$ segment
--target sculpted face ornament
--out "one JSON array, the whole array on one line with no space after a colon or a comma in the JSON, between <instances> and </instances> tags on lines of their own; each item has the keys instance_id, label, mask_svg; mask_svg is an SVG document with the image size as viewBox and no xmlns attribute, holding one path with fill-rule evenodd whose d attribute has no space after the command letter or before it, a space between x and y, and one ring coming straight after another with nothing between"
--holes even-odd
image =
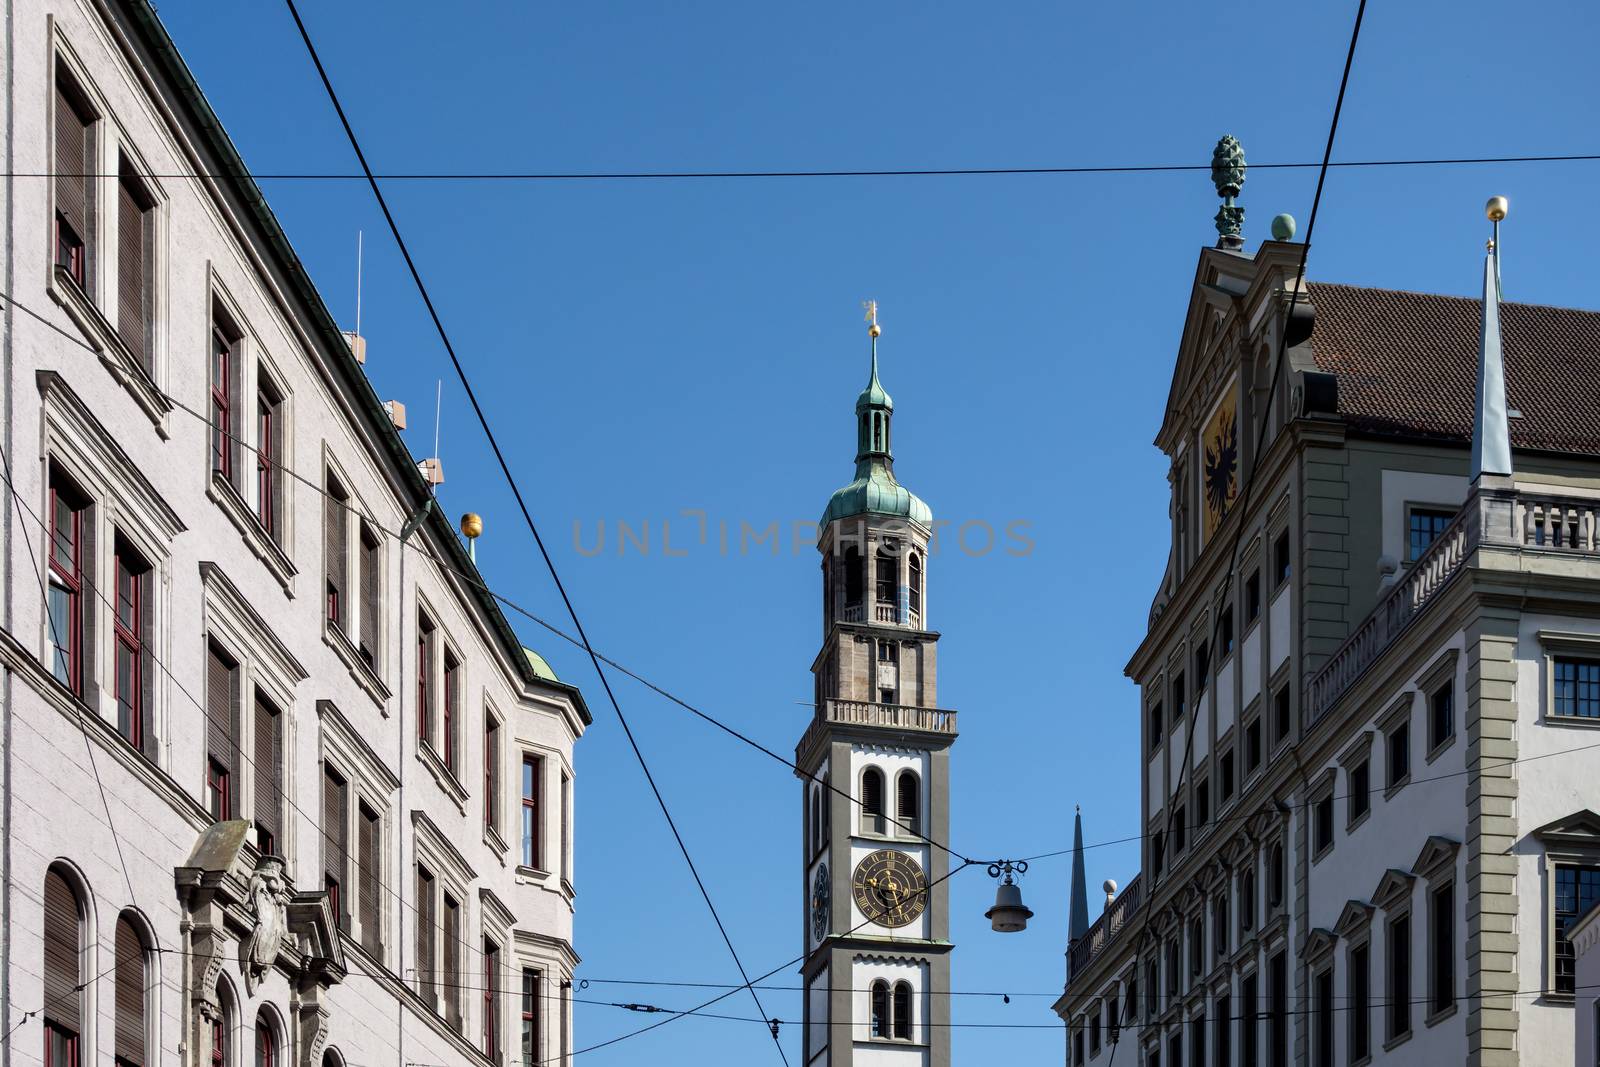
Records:
<instances>
[{"instance_id":1,"label":"sculpted face ornament","mask_svg":"<svg viewBox=\"0 0 1600 1067\"><path fill-rule=\"evenodd\" d=\"M289 895L283 872L283 859L275 856L265 856L260 859L248 885L248 908L255 921L255 925L243 947L241 964L248 993L252 996L275 963L287 933L286 906Z\"/></svg>"}]
</instances>

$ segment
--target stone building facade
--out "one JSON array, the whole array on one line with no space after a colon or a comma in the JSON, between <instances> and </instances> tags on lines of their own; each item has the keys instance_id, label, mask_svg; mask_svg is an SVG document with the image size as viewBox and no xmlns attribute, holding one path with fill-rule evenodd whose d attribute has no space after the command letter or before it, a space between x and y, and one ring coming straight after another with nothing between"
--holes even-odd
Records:
<instances>
[{"instance_id":1,"label":"stone building facade","mask_svg":"<svg viewBox=\"0 0 1600 1067\"><path fill-rule=\"evenodd\" d=\"M1592 746L1600 714L1600 424L1586 400L1600 376L1600 313L1527 305L1501 304L1513 473L1468 476L1483 304L1474 300L1310 282L1289 312L1301 246L1272 240L1253 250L1202 250L1157 445L1171 458L1171 553L1142 642L1125 669L1139 690L1143 867L1069 950L1069 981L1054 1008L1067 1027L1066 1063L1148 1065L1550 1064L1571 1058L1574 992L1568 922L1600 896L1600 832ZM1272 364L1282 339L1286 363L1274 391Z\"/></svg>"},{"instance_id":2,"label":"stone building facade","mask_svg":"<svg viewBox=\"0 0 1600 1067\"><path fill-rule=\"evenodd\" d=\"M343 337L147 0L11 0L6 4L3 391L4 492L0 494L0 680L4 779L0 1020L4 1064L259 1067L564 1063L571 1052L573 746L590 720L582 696L517 641L358 362L365 342Z\"/></svg>"}]
</instances>

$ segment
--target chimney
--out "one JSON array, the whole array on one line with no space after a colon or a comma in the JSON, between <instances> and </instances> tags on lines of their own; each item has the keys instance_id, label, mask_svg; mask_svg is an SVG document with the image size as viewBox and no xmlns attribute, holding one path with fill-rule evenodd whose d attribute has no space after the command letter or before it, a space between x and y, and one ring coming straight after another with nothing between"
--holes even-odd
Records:
<instances>
[{"instance_id":1,"label":"chimney","mask_svg":"<svg viewBox=\"0 0 1600 1067\"><path fill-rule=\"evenodd\" d=\"M428 484L432 486L443 484L444 480L441 463L438 458L428 458L418 462L418 469Z\"/></svg>"},{"instance_id":2,"label":"chimney","mask_svg":"<svg viewBox=\"0 0 1600 1067\"><path fill-rule=\"evenodd\" d=\"M351 352L358 364L364 365L366 361L366 346L364 337L353 331L342 331L343 336L350 348Z\"/></svg>"},{"instance_id":3,"label":"chimney","mask_svg":"<svg viewBox=\"0 0 1600 1067\"><path fill-rule=\"evenodd\" d=\"M405 430L407 425L405 405L397 400L390 400L382 404L394 428L399 431Z\"/></svg>"}]
</instances>

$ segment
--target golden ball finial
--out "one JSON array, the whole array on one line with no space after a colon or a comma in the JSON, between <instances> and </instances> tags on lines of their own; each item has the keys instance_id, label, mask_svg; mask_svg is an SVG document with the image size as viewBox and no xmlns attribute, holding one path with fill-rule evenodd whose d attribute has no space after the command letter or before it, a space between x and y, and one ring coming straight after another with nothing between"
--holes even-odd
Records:
<instances>
[{"instance_id":1,"label":"golden ball finial","mask_svg":"<svg viewBox=\"0 0 1600 1067\"><path fill-rule=\"evenodd\" d=\"M468 512L461 517L459 527L462 534L469 539L475 539L483 533L483 520L479 514Z\"/></svg>"},{"instance_id":2,"label":"golden ball finial","mask_svg":"<svg viewBox=\"0 0 1600 1067\"><path fill-rule=\"evenodd\" d=\"M881 335L881 327L876 323L874 323L869 326L869 337L876 338Z\"/></svg>"},{"instance_id":3,"label":"golden ball finial","mask_svg":"<svg viewBox=\"0 0 1600 1067\"><path fill-rule=\"evenodd\" d=\"M1509 203L1505 196L1495 196L1488 199L1485 210L1487 218L1495 222L1501 221L1507 216Z\"/></svg>"}]
</instances>

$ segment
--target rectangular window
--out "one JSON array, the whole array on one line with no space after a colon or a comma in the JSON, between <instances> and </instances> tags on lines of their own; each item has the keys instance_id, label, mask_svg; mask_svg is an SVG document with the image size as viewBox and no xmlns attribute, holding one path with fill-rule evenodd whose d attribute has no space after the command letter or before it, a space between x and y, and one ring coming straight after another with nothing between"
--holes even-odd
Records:
<instances>
[{"instance_id":1,"label":"rectangular window","mask_svg":"<svg viewBox=\"0 0 1600 1067\"><path fill-rule=\"evenodd\" d=\"M1195 786L1194 811L1194 824L1197 835L1204 833L1210 822L1210 785L1209 780L1202 780Z\"/></svg>"},{"instance_id":2,"label":"rectangular window","mask_svg":"<svg viewBox=\"0 0 1600 1067\"><path fill-rule=\"evenodd\" d=\"M242 335L228 323L220 308L214 308L211 334L210 375L209 383L211 430L211 469L229 482L235 484L236 465L235 458L237 444L234 411L237 376L239 372L237 347Z\"/></svg>"},{"instance_id":3,"label":"rectangular window","mask_svg":"<svg viewBox=\"0 0 1600 1067\"><path fill-rule=\"evenodd\" d=\"M348 624L348 605L346 601L348 590L348 536L350 507L348 494L338 480L329 474L326 481L326 494L324 502L324 540L326 595L326 619L337 629L345 631Z\"/></svg>"},{"instance_id":4,"label":"rectangular window","mask_svg":"<svg viewBox=\"0 0 1600 1067\"><path fill-rule=\"evenodd\" d=\"M1313 855L1319 855L1332 847L1334 830L1334 798L1329 794L1316 801L1313 810Z\"/></svg>"},{"instance_id":5,"label":"rectangular window","mask_svg":"<svg viewBox=\"0 0 1600 1067\"><path fill-rule=\"evenodd\" d=\"M1291 562L1288 530L1285 530L1278 535L1274 543L1273 551L1274 589L1281 587L1287 582L1291 575Z\"/></svg>"},{"instance_id":6,"label":"rectangular window","mask_svg":"<svg viewBox=\"0 0 1600 1067\"><path fill-rule=\"evenodd\" d=\"M1555 866L1554 925L1551 934L1555 957L1555 988L1557 992L1570 994L1575 991L1574 950L1565 933L1569 924L1600 901L1600 866L1559 864Z\"/></svg>"},{"instance_id":7,"label":"rectangular window","mask_svg":"<svg viewBox=\"0 0 1600 1067\"><path fill-rule=\"evenodd\" d=\"M571 809L572 799L570 778L563 769L560 778L561 795L560 826L561 837L560 876L569 886L571 882L570 860L571 854ZM825 804L824 826L826 830L827 817Z\"/></svg>"},{"instance_id":8,"label":"rectangular window","mask_svg":"<svg viewBox=\"0 0 1600 1067\"><path fill-rule=\"evenodd\" d=\"M93 157L93 117L82 101L82 94L62 76L58 76L55 92L55 207L54 230L55 264L81 289L88 293L91 274L91 253L88 239L93 208L92 184L89 174Z\"/></svg>"},{"instance_id":9,"label":"rectangular window","mask_svg":"<svg viewBox=\"0 0 1600 1067\"><path fill-rule=\"evenodd\" d=\"M1197 683L1196 688L1197 692L1204 692L1210 676L1210 669L1209 646L1204 640L1197 642L1194 657L1194 667Z\"/></svg>"},{"instance_id":10,"label":"rectangular window","mask_svg":"<svg viewBox=\"0 0 1600 1067\"><path fill-rule=\"evenodd\" d=\"M1233 750L1229 749L1223 753L1220 759L1219 775L1220 779L1220 803L1226 804L1234 795L1236 778L1235 757Z\"/></svg>"},{"instance_id":11,"label":"rectangular window","mask_svg":"<svg viewBox=\"0 0 1600 1067\"><path fill-rule=\"evenodd\" d=\"M1269 1062L1272 1067L1288 1067L1288 1051L1287 966L1285 954L1280 951L1269 960L1269 978L1271 999L1269 1025Z\"/></svg>"},{"instance_id":12,"label":"rectangular window","mask_svg":"<svg viewBox=\"0 0 1600 1067\"><path fill-rule=\"evenodd\" d=\"M1180 1032L1175 1032L1168 1038L1167 1049L1168 1061L1176 1067L1183 1067L1183 1040Z\"/></svg>"},{"instance_id":13,"label":"rectangular window","mask_svg":"<svg viewBox=\"0 0 1600 1067\"><path fill-rule=\"evenodd\" d=\"M208 644L206 711L207 719L207 803L212 818L218 822L234 818L232 785L238 764L240 701L237 662L233 660L215 644Z\"/></svg>"},{"instance_id":14,"label":"rectangular window","mask_svg":"<svg viewBox=\"0 0 1600 1067\"><path fill-rule=\"evenodd\" d=\"M1453 682L1448 682L1431 694L1429 700L1429 748L1430 752L1454 735L1454 722Z\"/></svg>"},{"instance_id":15,"label":"rectangular window","mask_svg":"<svg viewBox=\"0 0 1600 1067\"><path fill-rule=\"evenodd\" d=\"M426 615L419 612L417 650L417 725L419 741L433 743L431 729L435 686L433 682L436 631L433 623Z\"/></svg>"},{"instance_id":16,"label":"rectangular window","mask_svg":"<svg viewBox=\"0 0 1600 1067\"><path fill-rule=\"evenodd\" d=\"M1174 855L1179 855L1185 850L1187 842L1186 833L1186 810L1182 805L1175 809L1172 824L1172 831L1173 851Z\"/></svg>"},{"instance_id":17,"label":"rectangular window","mask_svg":"<svg viewBox=\"0 0 1600 1067\"><path fill-rule=\"evenodd\" d=\"M1450 510L1423 508L1411 508L1408 518L1408 562L1414 562L1420 558L1455 517L1455 512Z\"/></svg>"},{"instance_id":18,"label":"rectangular window","mask_svg":"<svg viewBox=\"0 0 1600 1067\"><path fill-rule=\"evenodd\" d=\"M254 751L253 760L255 791L254 812L258 848L263 855L281 855L279 843L283 825L283 779L284 751L283 716L273 704L258 692L256 696L254 712Z\"/></svg>"},{"instance_id":19,"label":"rectangular window","mask_svg":"<svg viewBox=\"0 0 1600 1067\"><path fill-rule=\"evenodd\" d=\"M1220 1067L1232 1067L1231 1043L1233 1004L1231 996L1221 994L1216 1001L1216 1012L1217 1024L1213 1029L1213 1060Z\"/></svg>"},{"instance_id":20,"label":"rectangular window","mask_svg":"<svg viewBox=\"0 0 1600 1067\"><path fill-rule=\"evenodd\" d=\"M1364 758L1348 772L1348 806L1347 825L1353 825L1370 811L1370 762Z\"/></svg>"},{"instance_id":21,"label":"rectangular window","mask_svg":"<svg viewBox=\"0 0 1600 1067\"><path fill-rule=\"evenodd\" d=\"M1184 723L1186 716L1186 693L1183 674L1179 673L1175 677L1172 684L1172 694L1173 712L1169 728L1174 730Z\"/></svg>"},{"instance_id":22,"label":"rectangular window","mask_svg":"<svg viewBox=\"0 0 1600 1067\"><path fill-rule=\"evenodd\" d=\"M457 760L458 749L459 707L461 692L461 665L452 653L447 650L444 655L441 730L444 763L453 775L458 773Z\"/></svg>"},{"instance_id":23,"label":"rectangular window","mask_svg":"<svg viewBox=\"0 0 1600 1067\"><path fill-rule=\"evenodd\" d=\"M1260 613L1260 596L1261 592L1260 571L1255 569L1246 579L1244 603L1245 607L1245 623L1247 627L1256 621Z\"/></svg>"},{"instance_id":24,"label":"rectangular window","mask_svg":"<svg viewBox=\"0 0 1600 1067\"><path fill-rule=\"evenodd\" d=\"M1072 1061L1073 1067L1083 1067L1085 1059L1084 1033L1081 1026L1074 1027L1072 1034Z\"/></svg>"},{"instance_id":25,"label":"rectangular window","mask_svg":"<svg viewBox=\"0 0 1600 1067\"><path fill-rule=\"evenodd\" d=\"M889 664L897 664L899 645L898 641L884 640L878 640L877 645L878 662Z\"/></svg>"},{"instance_id":26,"label":"rectangular window","mask_svg":"<svg viewBox=\"0 0 1600 1067\"><path fill-rule=\"evenodd\" d=\"M1349 955L1349 973L1348 980L1350 1017L1349 1022L1349 1062L1353 1064L1368 1057L1371 1051L1370 1030L1370 947L1364 943L1351 948Z\"/></svg>"},{"instance_id":27,"label":"rectangular window","mask_svg":"<svg viewBox=\"0 0 1600 1067\"><path fill-rule=\"evenodd\" d=\"M542 1044L540 1027L541 1011L541 973L532 969L523 969L522 974L521 1017L521 1067L535 1067L540 1061Z\"/></svg>"},{"instance_id":28,"label":"rectangular window","mask_svg":"<svg viewBox=\"0 0 1600 1067\"><path fill-rule=\"evenodd\" d=\"M1386 991L1387 1039L1393 1040L1410 1032L1411 967L1411 952L1409 915L1401 915L1390 920L1387 927L1387 987Z\"/></svg>"},{"instance_id":29,"label":"rectangular window","mask_svg":"<svg viewBox=\"0 0 1600 1067\"><path fill-rule=\"evenodd\" d=\"M461 990L464 971L461 965L463 942L462 911L461 906L448 892L443 897L443 964L441 988L445 1004L445 1017L450 1026L459 1033L462 1029Z\"/></svg>"},{"instance_id":30,"label":"rectangular window","mask_svg":"<svg viewBox=\"0 0 1600 1067\"><path fill-rule=\"evenodd\" d=\"M123 156L119 169L118 196L118 334L147 375L151 372L153 351L151 332L153 304L153 202L144 185L133 171L127 158Z\"/></svg>"},{"instance_id":31,"label":"rectangular window","mask_svg":"<svg viewBox=\"0 0 1600 1067\"><path fill-rule=\"evenodd\" d=\"M1089 1047L1091 1056L1097 1055L1101 1047L1101 1020L1098 1010L1092 1010L1089 1019Z\"/></svg>"},{"instance_id":32,"label":"rectangular window","mask_svg":"<svg viewBox=\"0 0 1600 1067\"><path fill-rule=\"evenodd\" d=\"M358 563L360 588L359 654L364 662L374 670L378 669L382 627L381 598L381 563L379 538L375 530L364 520L360 522Z\"/></svg>"},{"instance_id":33,"label":"rectangular window","mask_svg":"<svg viewBox=\"0 0 1600 1067\"><path fill-rule=\"evenodd\" d=\"M1289 738L1292 728L1291 696L1289 687L1285 685L1273 694L1273 732L1272 743L1275 747L1282 744Z\"/></svg>"},{"instance_id":34,"label":"rectangular window","mask_svg":"<svg viewBox=\"0 0 1600 1067\"><path fill-rule=\"evenodd\" d=\"M1118 1042L1120 1038L1121 1021L1120 1016L1120 1003L1117 995L1113 994L1107 998L1105 1009L1105 1028L1108 1041L1114 1044ZM1129 997L1131 1003L1136 995L1134 988L1130 984Z\"/></svg>"},{"instance_id":35,"label":"rectangular window","mask_svg":"<svg viewBox=\"0 0 1600 1067\"><path fill-rule=\"evenodd\" d=\"M500 1029L500 1015L498 989L500 947L486 936L483 941L482 973L483 991L483 1051L488 1059L496 1063L500 1062L501 1056Z\"/></svg>"},{"instance_id":36,"label":"rectangular window","mask_svg":"<svg viewBox=\"0 0 1600 1067\"><path fill-rule=\"evenodd\" d=\"M1149 731L1148 738L1150 752L1158 751L1164 737L1165 730L1163 704L1158 701L1149 708Z\"/></svg>"},{"instance_id":37,"label":"rectangular window","mask_svg":"<svg viewBox=\"0 0 1600 1067\"><path fill-rule=\"evenodd\" d=\"M542 869L542 844L540 828L540 791L542 783L542 760L534 755L525 753L522 764L521 799L521 860L524 866Z\"/></svg>"},{"instance_id":38,"label":"rectangular window","mask_svg":"<svg viewBox=\"0 0 1600 1067\"><path fill-rule=\"evenodd\" d=\"M433 875L420 863L416 868L416 961L419 990L430 1009L436 1007L435 942L436 936L435 915L436 901Z\"/></svg>"},{"instance_id":39,"label":"rectangular window","mask_svg":"<svg viewBox=\"0 0 1600 1067\"><path fill-rule=\"evenodd\" d=\"M1258 976L1252 973L1241 981L1241 992L1242 1010L1239 1021L1240 1051L1240 1067L1258 1067L1259 1018L1261 1011Z\"/></svg>"},{"instance_id":40,"label":"rectangular window","mask_svg":"<svg viewBox=\"0 0 1600 1067\"><path fill-rule=\"evenodd\" d=\"M346 780L331 767L324 766L322 813L324 886L328 895L330 908L341 931L348 931L350 927L349 902L346 896L348 861L348 788Z\"/></svg>"},{"instance_id":41,"label":"rectangular window","mask_svg":"<svg viewBox=\"0 0 1600 1067\"><path fill-rule=\"evenodd\" d=\"M486 828L497 831L499 827L498 811L500 743L499 723L486 710L484 721L484 738L483 817Z\"/></svg>"},{"instance_id":42,"label":"rectangular window","mask_svg":"<svg viewBox=\"0 0 1600 1067\"><path fill-rule=\"evenodd\" d=\"M897 703L897 691L893 688L880 688L879 693L879 703L886 705L892 705Z\"/></svg>"},{"instance_id":43,"label":"rectangular window","mask_svg":"<svg viewBox=\"0 0 1600 1067\"><path fill-rule=\"evenodd\" d=\"M1556 657L1553 666L1553 714L1559 716L1590 718L1600 718L1600 662L1561 657Z\"/></svg>"},{"instance_id":44,"label":"rectangular window","mask_svg":"<svg viewBox=\"0 0 1600 1067\"><path fill-rule=\"evenodd\" d=\"M1233 609L1231 605L1223 609L1220 619L1220 627L1218 641L1219 657L1224 660L1231 656L1234 650L1235 641Z\"/></svg>"},{"instance_id":45,"label":"rectangular window","mask_svg":"<svg viewBox=\"0 0 1600 1067\"><path fill-rule=\"evenodd\" d=\"M1190 1067L1205 1067L1206 1046L1205 1041L1205 1026L1206 1022L1204 1014L1198 1014L1190 1022L1189 1033Z\"/></svg>"},{"instance_id":46,"label":"rectangular window","mask_svg":"<svg viewBox=\"0 0 1600 1067\"><path fill-rule=\"evenodd\" d=\"M257 517L270 539L281 544L284 532L282 527L283 511L282 500L284 437L281 397L264 379L258 387L256 438L256 499Z\"/></svg>"},{"instance_id":47,"label":"rectangular window","mask_svg":"<svg viewBox=\"0 0 1600 1067\"><path fill-rule=\"evenodd\" d=\"M1156 831L1151 841L1151 863L1154 878L1159 879L1163 873L1166 854L1166 840L1164 831Z\"/></svg>"},{"instance_id":48,"label":"rectangular window","mask_svg":"<svg viewBox=\"0 0 1600 1067\"><path fill-rule=\"evenodd\" d=\"M149 676L150 658L147 642L151 606L149 602L150 566L119 537L115 543L115 567L116 595L114 617L115 651L115 691L119 733L137 749L153 757L153 746L147 746L148 693L154 690Z\"/></svg>"},{"instance_id":49,"label":"rectangular window","mask_svg":"<svg viewBox=\"0 0 1600 1067\"><path fill-rule=\"evenodd\" d=\"M1334 1049L1334 997L1332 968L1320 970L1314 977L1314 998L1313 1067L1333 1067Z\"/></svg>"},{"instance_id":50,"label":"rectangular window","mask_svg":"<svg viewBox=\"0 0 1600 1067\"><path fill-rule=\"evenodd\" d=\"M84 697L87 674L84 661L91 643L85 640L86 619L94 613L84 611L86 570L93 556L85 548L92 517L86 498L62 476L52 471L49 496L50 534L47 599L48 638L52 649L52 674L76 696Z\"/></svg>"},{"instance_id":51,"label":"rectangular window","mask_svg":"<svg viewBox=\"0 0 1600 1067\"><path fill-rule=\"evenodd\" d=\"M381 898L381 866L382 862L381 821L379 815L362 801L358 806L358 851L357 860L358 906L362 946L377 958L382 959Z\"/></svg>"},{"instance_id":52,"label":"rectangular window","mask_svg":"<svg viewBox=\"0 0 1600 1067\"><path fill-rule=\"evenodd\" d=\"M1387 772L1386 787L1392 789L1404 782L1409 777L1409 724L1402 722L1387 735Z\"/></svg>"},{"instance_id":53,"label":"rectangular window","mask_svg":"<svg viewBox=\"0 0 1600 1067\"><path fill-rule=\"evenodd\" d=\"M1246 726L1245 737L1245 771L1247 775L1255 772L1261 765L1263 752L1262 751L1261 720L1259 716Z\"/></svg>"},{"instance_id":54,"label":"rectangular window","mask_svg":"<svg viewBox=\"0 0 1600 1067\"><path fill-rule=\"evenodd\" d=\"M1436 1014L1453 1007L1454 1001L1454 883L1447 883L1432 889L1430 896L1430 947L1429 1002L1430 1012Z\"/></svg>"}]
</instances>

